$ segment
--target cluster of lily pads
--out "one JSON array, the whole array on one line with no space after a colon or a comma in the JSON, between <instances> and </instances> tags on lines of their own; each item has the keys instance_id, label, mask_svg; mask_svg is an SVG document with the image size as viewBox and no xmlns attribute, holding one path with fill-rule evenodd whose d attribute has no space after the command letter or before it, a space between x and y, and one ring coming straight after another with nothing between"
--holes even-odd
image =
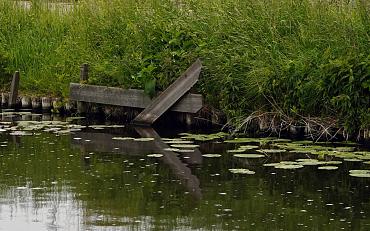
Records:
<instances>
[{"instance_id":1,"label":"cluster of lily pads","mask_svg":"<svg viewBox=\"0 0 370 231\"><path fill-rule=\"evenodd\" d=\"M269 167L273 167L277 169L299 169L305 166L318 166L318 170L334 170L338 169L338 165L343 162L337 159L343 159L343 161L351 161L362 162L365 164L370 164L370 157L370 151L357 151L356 143L345 142L345 146L333 147L327 145L329 144L324 142L320 143L314 143L311 141L292 141L288 139L266 138L236 138L234 139L224 141L227 143L244 144L235 149L226 151L229 153L238 153L233 155L234 157L243 158L265 158L275 154L294 153L300 153L307 154L307 159L298 159L294 161L283 161L275 163L266 163L262 166ZM350 176L359 177L370 177L370 170L350 170ZM325 161L321 161L313 157L316 155L323 160L326 157L333 159L336 158L335 160ZM243 153L245 152L249 152L254 149L255 153ZM333 143L337 145L343 145L343 143ZM245 146L246 142L251 144ZM259 148L267 146L270 148ZM250 145L256 143L259 145ZM257 153L259 153L265 154L263 155ZM235 171L229 170L231 171L235 173ZM244 171L240 171L241 174Z\"/></svg>"},{"instance_id":2,"label":"cluster of lily pads","mask_svg":"<svg viewBox=\"0 0 370 231\"><path fill-rule=\"evenodd\" d=\"M361 162L365 164L370 164L370 151L363 150L359 150L358 144L349 142L345 143L323 143L304 140L305 141L293 141L288 139L272 138L274 137L256 138L245 137L241 138L229 138L229 133L219 132L212 134L202 134L180 133L178 138L161 138L162 141L169 146L163 150L180 153L190 153L200 146L195 142L222 142L237 147L226 151L226 152L236 158L264 159L267 160L274 155L284 155L288 153L302 153L308 156L304 159L299 159L292 161L282 161L275 163L266 163L262 165L265 167L273 167L277 169L299 169L308 166L317 166L319 170L337 170L342 161ZM34 121L0 122L0 132L7 132L11 135L21 136L22 135L33 135L38 131L51 132L57 134L67 134L87 128L98 130L108 128L121 128L125 125L94 125L86 126L69 123L73 121L81 119L84 117L70 117L65 121ZM119 140L123 141L130 140L138 142L153 141L154 138L113 137L114 140ZM370 177L370 170L350 170L350 176L359 177ZM255 172L248 169L230 169L230 172L237 174L254 174ZM219 153L207 153L202 155L204 158L215 158L223 156ZM157 158L163 157L163 153L153 153L146 156ZM2 115L14 115L14 112L3 112ZM328 161L318 159L332 159ZM333 148L333 144L337 146Z\"/></svg>"},{"instance_id":3,"label":"cluster of lily pads","mask_svg":"<svg viewBox=\"0 0 370 231\"><path fill-rule=\"evenodd\" d=\"M237 158L262 158L267 159L273 155L277 154L282 155L289 153L302 153L307 155L306 159L301 158L294 161L282 161L275 163L266 163L262 165L265 167L273 167L277 169L289 169L293 170L302 168L306 166L316 166L320 170L336 170L343 161L351 161L362 162L365 164L370 164L370 155L370 151L359 151L357 147L358 144L349 142L339 143L314 142L305 140L303 141L294 141L287 139L282 139L270 137L264 138L246 138L241 138L227 139L222 142L238 145L237 148L225 151ZM209 141L226 139L229 135L225 133L219 133L207 135L203 134L180 133L181 138L173 139L169 139L165 141L178 151L182 148L194 148L199 145L191 144L195 141ZM351 170L350 175L356 177L367 177L370 171L366 170ZM238 168L240 169L229 169L230 172L237 174L254 174L255 172L248 169ZM222 154L212 154L203 154L203 157L212 158L222 157ZM337 147L327 145L341 145ZM327 158L331 160L318 160ZM319 159L315 159L316 154Z\"/></svg>"},{"instance_id":4,"label":"cluster of lily pads","mask_svg":"<svg viewBox=\"0 0 370 231\"><path fill-rule=\"evenodd\" d=\"M37 134L37 131L49 132L61 135L64 134L71 134L69 133L80 131L85 128L89 128L93 129L98 130L109 128L121 128L125 125L91 125L87 126L70 123L77 119L81 119L85 117L69 117L64 121L48 121L50 120L37 121L33 120L9 122L4 121L0 121L0 132L10 132L9 135L22 136ZM30 112L4 112L0 114L13 115L19 115L19 113L24 113L30 114Z\"/></svg>"}]
</instances>

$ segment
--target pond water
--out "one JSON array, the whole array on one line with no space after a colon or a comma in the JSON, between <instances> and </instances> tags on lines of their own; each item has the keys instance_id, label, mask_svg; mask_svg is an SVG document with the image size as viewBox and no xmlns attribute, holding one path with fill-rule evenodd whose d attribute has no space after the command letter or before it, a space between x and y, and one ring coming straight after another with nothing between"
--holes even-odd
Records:
<instances>
[{"instance_id":1,"label":"pond water","mask_svg":"<svg viewBox=\"0 0 370 231\"><path fill-rule=\"evenodd\" d=\"M362 171L350 174L350 170L369 170L369 149L358 144L326 143L315 144L278 139L242 139L228 138L226 134L208 135L178 134L182 131L114 126L79 126L80 120L72 120L68 123L54 121L28 122L32 119L40 120L37 115L18 116L28 121L14 123L15 114L3 112L0 124L0 230L201 230L370 230L370 194L368 172ZM333 170L318 169L327 166L338 166ZM281 163L274 166L265 165L270 163Z\"/></svg>"}]
</instances>

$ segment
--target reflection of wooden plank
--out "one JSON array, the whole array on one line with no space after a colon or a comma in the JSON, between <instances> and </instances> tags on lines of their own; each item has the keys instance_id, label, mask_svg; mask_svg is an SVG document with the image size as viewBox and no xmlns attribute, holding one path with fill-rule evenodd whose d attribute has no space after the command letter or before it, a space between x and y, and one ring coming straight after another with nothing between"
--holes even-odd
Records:
<instances>
[{"instance_id":1,"label":"reflection of wooden plank","mask_svg":"<svg viewBox=\"0 0 370 231\"><path fill-rule=\"evenodd\" d=\"M70 83L70 100L111 105L139 108L145 108L152 102L149 96L145 94L143 90L131 89L125 89L113 87L96 86L84 84ZM202 95L198 94L192 94L188 93L180 101L173 106L170 110L179 112L194 113L198 112L203 106L202 99Z\"/></svg>"},{"instance_id":2,"label":"reflection of wooden plank","mask_svg":"<svg viewBox=\"0 0 370 231\"><path fill-rule=\"evenodd\" d=\"M172 106L186 93L193 87L198 80L202 65L199 59L191 66L187 69L185 73L184 73L173 83L163 92L156 98L152 101L150 105L143 110L133 121L134 124L145 124L149 125L152 124L164 113Z\"/></svg>"},{"instance_id":3,"label":"reflection of wooden plank","mask_svg":"<svg viewBox=\"0 0 370 231\"><path fill-rule=\"evenodd\" d=\"M124 140L126 141L118 140L113 140L114 135L105 133L93 133L81 132L77 132L72 136L73 138L77 137L82 139L76 140L72 138L72 144L75 145L83 146L86 151L103 152L109 152L120 153L128 155L140 155L154 153L158 150L153 146L153 141L145 142L138 142L130 140ZM84 140L90 140L93 142L87 142Z\"/></svg>"},{"instance_id":4,"label":"reflection of wooden plank","mask_svg":"<svg viewBox=\"0 0 370 231\"><path fill-rule=\"evenodd\" d=\"M164 149L171 147L163 142L160 137L155 130L149 127L144 128L142 127L136 127L135 130L139 133L141 137L150 137L155 138L153 145L158 151L158 152L163 154L163 157L159 158L171 168L173 172L178 178L184 182L186 187L189 191L195 198L200 199L202 196L199 179L194 175L192 174L191 169L184 164L179 158L176 153Z\"/></svg>"},{"instance_id":5,"label":"reflection of wooden plank","mask_svg":"<svg viewBox=\"0 0 370 231\"><path fill-rule=\"evenodd\" d=\"M11 89L9 99L9 107L15 107L18 95L18 91L19 85L20 76L19 71L16 71L13 77L11 85Z\"/></svg>"}]
</instances>

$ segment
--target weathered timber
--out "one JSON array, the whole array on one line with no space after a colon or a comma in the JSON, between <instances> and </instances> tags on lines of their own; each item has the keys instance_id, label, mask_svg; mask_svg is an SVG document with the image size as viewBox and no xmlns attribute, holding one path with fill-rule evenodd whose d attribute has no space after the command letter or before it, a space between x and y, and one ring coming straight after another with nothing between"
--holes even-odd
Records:
<instances>
[{"instance_id":1,"label":"weathered timber","mask_svg":"<svg viewBox=\"0 0 370 231\"><path fill-rule=\"evenodd\" d=\"M8 93L1 93L1 105L4 107L8 105L9 95Z\"/></svg>"},{"instance_id":2,"label":"weathered timber","mask_svg":"<svg viewBox=\"0 0 370 231\"><path fill-rule=\"evenodd\" d=\"M86 64L82 64L80 68L80 83L86 83L88 80L88 64L84 63Z\"/></svg>"},{"instance_id":3,"label":"weathered timber","mask_svg":"<svg viewBox=\"0 0 370 231\"><path fill-rule=\"evenodd\" d=\"M31 106L31 98L28 96L23 96L21 99L21 107L24 108L30 108Z\"/></svg>"},{"instance_id":4,"label":"weathered timber","mask_svg":"<svg viewBox=\"0 0 370 231\"><path fill-rule=\"evenodd\" d=\"M50 97L42 97L41 100L42 110L45 111L50 111L52 106L52 101Z\"/></svg>"},{"instance_id":5,"label":"weathered timber","mask_svg":"<svg viewBox=\"0 0 370 231\"><path fill-rule=\"evenodd\" d=\"M20 76L19 71L16 71L13 76L13 77L11 85L10 93L9 98L9 106L10 108L15 107L15 106L17 102L18 93L19 85Z\"/></svg>"},{"instance_id":6,"label":"weathered timber","mask_svg":"<svg viewBox=\"0 0 370 231\"><path fill-rule=\"evenodd\" d=\"M72 83L70 85L70 100L79 102L80 101L85 102L119 106L138 108L145 108L151 104L151 100L149 96L145 94L143 90L131 89L125 89L113 87L96 86L92 85ZM191 113L196 113L202 108L203 104L203 100L202 95L198 94L192 94L188 93L181 99L172 107L170 109L171 111Z\"/></svg>"},{"instance_id":7,"label":"weathered timber","mask_svg":"<svg viewBox=\"0 0 370 231\"><path fill-rule=\"evenodd\" d=\"M198 80L201 70L202 65L199 59L194 63L173 83L164 91L157 97L152 101L150 105L143 110L133 121L134 124L149 125L153 124L158 118L170 108L186 93L193 87Z\"/></svg>"}]
</instances>

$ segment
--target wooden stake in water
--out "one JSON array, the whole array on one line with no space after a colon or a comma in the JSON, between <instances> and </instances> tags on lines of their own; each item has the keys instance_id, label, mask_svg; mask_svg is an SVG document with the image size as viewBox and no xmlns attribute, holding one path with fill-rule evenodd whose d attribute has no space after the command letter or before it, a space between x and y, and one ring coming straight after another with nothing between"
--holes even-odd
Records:
<instances>
[{"instance_id":1,"label":"wooden stake in water","mask_svg":"<svg viewBox=\"0 0 370 231\"><path fill-rule=\"evenodd\" d=\"M15 106L17 102L18 93L19 85L20 76L19 71L16 71L13 76L13 79L11 85L11 89L9 99L9 106L10 108L15 107Z\"/></svg>"}]
</instances>

